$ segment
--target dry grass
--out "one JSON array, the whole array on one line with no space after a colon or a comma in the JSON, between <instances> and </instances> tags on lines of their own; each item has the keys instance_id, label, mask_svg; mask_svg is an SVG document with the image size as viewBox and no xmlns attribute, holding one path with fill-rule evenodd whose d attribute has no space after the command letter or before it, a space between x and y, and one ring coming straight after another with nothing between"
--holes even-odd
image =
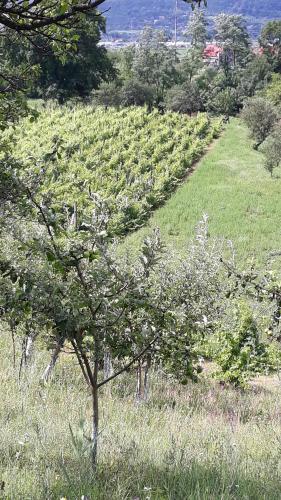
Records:
<instances>
[{"instance_id":1,"label":"dry grass","mask_svg":"<svg viewBox=\"0 0 281 500\"><path fill-rule=\"evenodd\" d=\"M99 471L94 478L89 467L87 440L82 435L89 433L90 401L79 372L71 359L62 359L57 367L55 376L50 386L42 387L38 381L48 355L43 352L37 354L34 365L25 372L21 382L17 379L18 367L15 371L11 365L12 355L8 335L2 333L0 344L1 360L0 457L0 481L6 483L1 497L9 499L78 499L85 494L91 499L199 499L280 499L281 478L281 421L280 388L279 384L257 384L247 392L223 388L207 379L183 387L154 374L149 403L141 405L133 403L134 381L131 375L121 379L113 386L111 394L104 392L102 399L102 416ZM76 439L71 438L70 426Z\"/></svg>"}]
</instances>

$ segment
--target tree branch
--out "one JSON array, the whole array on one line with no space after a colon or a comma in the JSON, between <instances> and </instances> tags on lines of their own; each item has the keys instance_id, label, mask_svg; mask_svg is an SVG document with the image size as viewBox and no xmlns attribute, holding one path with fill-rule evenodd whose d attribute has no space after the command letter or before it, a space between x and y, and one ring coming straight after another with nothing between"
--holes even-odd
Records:
<instances>
[{"instance_id":1,"label":"tree branch","mask_svg":"<svg viewBox=\"0 0 281 500\"><path fill-rule=\"evenodd\" d=\"M124 367L111 376L99 383L97 387L99 388L106 384L110 381L114 379L118 376L122 374L123 372L128 371L130 367L144 355L155 343L160 337L158 334L147 346Z\"/></svg>"}]
</instances>

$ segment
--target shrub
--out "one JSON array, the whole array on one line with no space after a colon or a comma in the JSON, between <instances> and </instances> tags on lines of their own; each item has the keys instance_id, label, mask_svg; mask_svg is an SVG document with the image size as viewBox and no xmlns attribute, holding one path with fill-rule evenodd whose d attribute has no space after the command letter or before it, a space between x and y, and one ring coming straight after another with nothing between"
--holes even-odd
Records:
<instances>
[{"instance_id":1,"label":"shrub","mask_svg":"<svg viewBox=\"0 0 281 500\"><path fill-rule=\"evenodd\" d=\"M187 82L182 85L176 85L167 92L166 101L167 108L175 112L192 115L192 113L197 112L203 109L203 105L198 85L194 82Z\"/></svg>"},{"instance_id":2,"label":"shrub","mask_svg":"<svg viewBox=\"0 0 281 500\"><path fill-rule=\"evenodd\" d=\"M242 113L242 117L251 132L251 137L256 141L255 148L256 149L261 145L272 130L277 120L277 114L272 103L263 98L259 97L254 97L256 98L249 99L246 103Z\"/></svg>"},{"instance_id":3,"label":"shrub","mask_svg":"<svg viewBox=\"0 0 281 500\"><path fill-rule=\"evenodd\" d=\"M273 369L272 362L272 356L266 343L261 340L258 326L256 321L250 308L244 304L239 304L234 311L234 319L233 324L215 334L211 351L211 356L218 365L220 369L216 372L216 376L222 381L229 382L237 386L245 386L249 378L257 374L267 372Z\"/></svg>"},{"instance_id":4,"label":"shrub","mask_svg":"<svg viewBox=\"0 0 281 500\"><path fill-rule=\"evenodd\" d=\"M268 171L273 177L273 170L279 166L281 162L281 125L277 126L272 133L266 140L262 147L262 151L265 156L265 167Z\"/></svg>"},{"instance_id":5,"label":"shrub","mask_svg":"<svg viewBox=\"0 0 281 500\"><path fill-rule=\"evenodd\" d=\"M279 74L273 74L271 83L268 85L265 91L265 95L267 99L268 99L276 105L281 105L281 75Z\"/></svg>"},{"instance_id":6,"label":"shrub","mask_svg":"<svg viewBox=\"0 0 281 500\"><path fill-rule=\"evenodd\" d=\"M154 94L153 89L149 86L145 84L139 82L136 80L133 79L126 81L120 93L121 106L141 106L148 105L150 109L153 104L154 98Z\"/></svg>"},{"instance_id":7,"label":"shrub","mask_svg":"<svg viewBox=\"0 0 281 500\"><path fill-rule=\"evenodd\" d=\"M94 91L92 94L93 98L93 102L98 105L101 105L107 107L119 107L120 105L120 90L118 86L113 82L109 82L111 83L102 83L99 89L99 90Z\"/></svg>"},{"instance_id":8,"label":"shrub","mask_svg":"<svg viewBox=\"0 0 281 500\"><path fill-rule=\"evenodd\" d=\"M207 109L213 113L217 115L221 115L222 114L228 116L232 116L236 114L239 108L239 105L237 91L234 89L229 87L224 89L217 93L214 97L210 98L207 105Z\"/></svg>"}]
</instances>

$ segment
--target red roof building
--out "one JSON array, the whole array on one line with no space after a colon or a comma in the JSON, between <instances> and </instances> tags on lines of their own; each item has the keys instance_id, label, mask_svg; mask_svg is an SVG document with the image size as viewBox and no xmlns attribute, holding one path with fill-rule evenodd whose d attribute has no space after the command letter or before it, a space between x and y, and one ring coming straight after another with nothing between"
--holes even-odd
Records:
<instances>
[{"instance_id":1,"label":"red roof building","mask_svg":"<svg viewBox=\"0 0 281 500\"><path fill-rule=\"evenodd\" d=\"M203 52L203 58L205 61L206 62L210 64L215 64L215 65L219 64L220 56L223 51L224 50L220 47L214 44L208 44L205 48Z\"/></svg>"},{"instance_id":2,"label":"red roof building","mask_svg":"<svg viewBox=\"0 0 281 500\"><path fill-rule=\"evenodd\" d=\"M264 53L264 48L262 47L254 47L253 49L253 53L257 56L262 56Z\"/></svg>"}]
</instances>

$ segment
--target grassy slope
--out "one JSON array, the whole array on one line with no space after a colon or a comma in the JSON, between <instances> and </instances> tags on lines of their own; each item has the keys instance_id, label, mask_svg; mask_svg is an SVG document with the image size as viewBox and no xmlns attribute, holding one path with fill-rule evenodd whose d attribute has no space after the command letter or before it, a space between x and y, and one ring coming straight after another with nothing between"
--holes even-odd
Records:
<instances>
[{"instance_id":1,"label":"grassy slope","mask_svg":"<svg viewBox=\"0 0 281 500\"><path fill-rule=\"evenodd\" d=\"M128 246L139 244L151 227L159 226L164 240L181 249L187 239L194 232L194 228L204 212L210 216L210 235L222 236L232 241L239 257L244 260L253 257L260 262L272 250L281 248L281 240L280 215L281 211L281 179L272 179L263 167L263 158L261 154L254 151L246 129L238 119L233 119L221 137L211 148L209 152L200 162L189 180L185 182L162 208L156 211L150 221L149 226L129 237L127 242Z\"/></svg>"},{"instance_id":2,"label":"grassy slope","mask_svg":"<svg viewBox=\"0 0 281 500\"><path fill-rule=\"evenodd\" d=\"M153 380L151 399L147 405L134 405L133 398L135 381L129 375L115 383L111 394L104 392L101 407L101 443L100 466L97 477L93 479L87 464L86 442L79 433L79 420L92 418L90 402L78 368L68 356L59 362L53 384L43 387L37 382L50 356L39 350L35 362L18 382L19 357L16 371L12 367L12 349L6 335L0 332L1 373L0 396L0 481L5 483L0 498L37 500L65 498L73 500L85 495L92 500L150 499L155 500L276 499L280 498L280 445L281 439L280 414L280 387L263 387L243 393L233 389L224 389L208 380L182 388L160 378ZM251 149L246 130L235 119L198 167L188 182L181 186L166 205L154 214L150 225L160 225L165 238L181 247L204 211L209 212L211 233L225 236L234 240L242 257L256 250L258 258L272 248L278 248L280 241L278 220L281 180L271 180L262 167L262 157ZM147 228L130 237L129 244L136 243L147 232ZM69 423L77 437L75 448L71 441Z\"/></svg>"},{"instance_id":3,"label":"grassy slope","mask_svg":"<svg viewBox=\"0 0 281 500\"><path fill-rule=\"evenodd\" d=\"M4 491L0 491L0 498L15 500L57 500L61 498L76 500L84 495L91 500L146 500L189 500L280 499L280 470L281 466L280 387L262 388L243 393L234 389L224 389L207 381L182 387L160 378L153 377L150 402L145 405L136 405L133 400L135 381L128 375L114 384L111 394L104 392L101 404L101 443L100 464L97 478L93 479L88 463L86 441L79 430L79 420L91 420L91 404L78 368L68 356L59 362L53 382L44 388L37 382L49 358L44 352L38 352L34 365L22 373L22 379L18 382L19 357L17 357L17 369L13 371L11 342L1 331L0 340L1 366L0 405L0 481L5 483ZM76 437L76 446L71 441L69 423ZM86 425L86 435L90 431Z\"/></svg>"}]
</instances>

